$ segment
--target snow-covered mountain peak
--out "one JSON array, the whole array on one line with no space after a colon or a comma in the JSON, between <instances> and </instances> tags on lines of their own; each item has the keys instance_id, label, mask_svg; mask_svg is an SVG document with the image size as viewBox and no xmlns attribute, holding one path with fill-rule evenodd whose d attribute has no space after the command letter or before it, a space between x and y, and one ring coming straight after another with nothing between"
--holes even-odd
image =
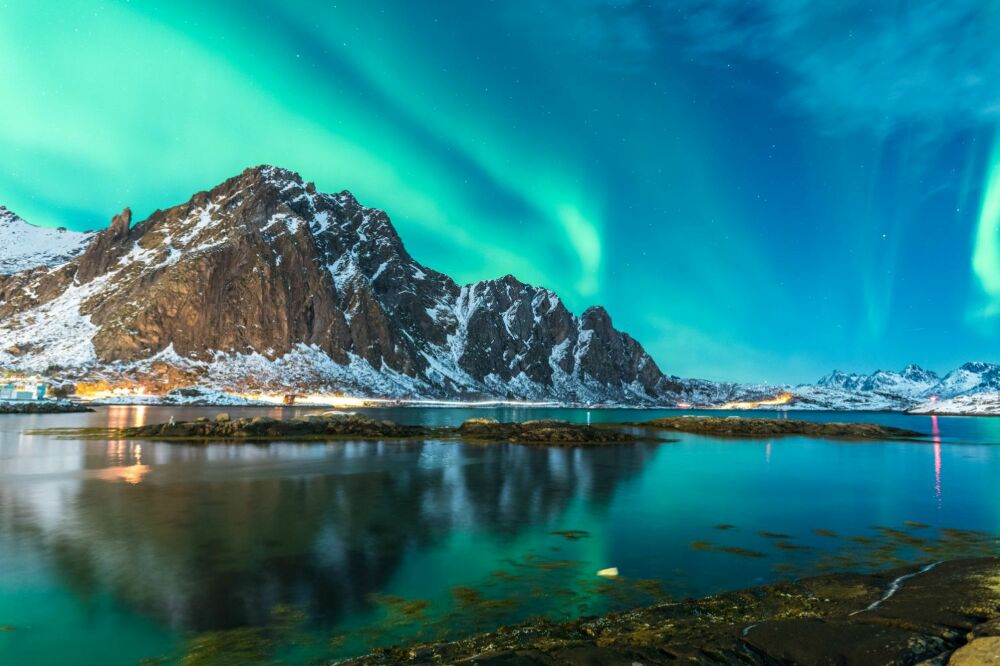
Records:
<instances>
[{"instance_id":1,"label":"snow-covered mountain peak","mask_svg":"<svg viewBox=\"0 0 1000 666\"><path fill-rule=\"evenodd\" d=\"M937 385L932 389L931 393L941 398L949 398L960 395L986 392L991 391L1000 391L1000 365L982 362L968 362L945 375Z\"/></svg>"},{"instance_id":2,"label":"snow-covered mountain peak","mask_svg":"<svg viewBox=\"0 0 1000 666\"><path fill-rule=\"evenodd\" d=\"M0 205L0 275L13 273L41 266L50 267L65 263L82 252L86 245L93 236L93 232L77 232L59 228L41 227L30 224L5 207Z\"/></svg>"},{"instance_id":3,"label":"snow-covered mountain peak","mask_svg":"<svg viewBox=\"0 0 1000 666\"><path fill-rule=\"evenodd\" d=\"M916 364L909 364L900 372L901 376L909 380L922 382L937 381L939 378L937 373L925 369Z\"/></svg>"}]
</instances>

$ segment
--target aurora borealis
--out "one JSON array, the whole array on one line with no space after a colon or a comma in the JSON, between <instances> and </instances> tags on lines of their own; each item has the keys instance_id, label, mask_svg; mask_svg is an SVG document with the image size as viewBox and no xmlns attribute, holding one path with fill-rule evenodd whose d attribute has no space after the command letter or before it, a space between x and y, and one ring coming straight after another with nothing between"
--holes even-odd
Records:
<instances>
[{"instance_id":1,"label":"aurora borealis","mask_svg":"<svg viewBox=\"0 0 1000 666\"><path fill-rule=\"evenodd\" d=\"M263 1L233 2L55 0L43 2L0 1L0 202L32 223L82 229L104 226L121 207L132 206L139 219L258 163L293 168L324 191L351 190L364 204L386 209L415 258L464 282L507 274L557 290L575 312L598 302L654 355L664 372L715 379L807 381L834 368L865 371L917 363L942 371L968 360L1000 360L996 343L1000 318L1000 72L1000 2L959 0L895 3L716 0L504 2Z\"/></svg>"}]
</instances>

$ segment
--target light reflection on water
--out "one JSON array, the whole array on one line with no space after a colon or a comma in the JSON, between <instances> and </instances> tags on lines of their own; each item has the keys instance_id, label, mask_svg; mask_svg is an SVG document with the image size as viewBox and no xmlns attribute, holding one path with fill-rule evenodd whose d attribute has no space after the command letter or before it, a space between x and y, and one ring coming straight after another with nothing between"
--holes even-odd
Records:
<instances>
[{"instance_id":1,"label":"light reflection on water","mask_svg":"<svg viewBox=\"0 0 1000 666\"><path fill-rule=\"evenodd\" d=\"M868 534L872 525L900 526L904 521L1000 533L1000 499L994 490L1000 462L1000 420L874 414L848 415L850 420L871 420L928 433L926 442L836 442L792 437L772 440L728 440L681 435L676 443L569 449L468 445L436 441L175 445L154 442L78 441L23 435L23 429L62 426L116 426L215 414L219 409L113 407L94 414L2 417L0 434L0 625L14 625L16 631L0 633L0 663L104 663L110 644L124 663L173 651L184 633L267 623L274 606L288 604L303 609L314 626L361 628L375 620L372 594L428 599L447 606L453 585L480 586L507 563L551 559L577 562L584 575L615 565L627 578L661 578L677 594L701 594L774 580L784 564L806 574L835 546L815 528L845 535ZM487 410L381 410L372 410L378 418L450 425ZM585 421L585 410L519 410L489 411L500 420L557 417ZM636 421L663 414L644 410L590 410L591 420ZM759 532L787 533L795 549L782 550ZM269 408L225 411L278 416L294 411ZM748 548L764 557L737 557L719 548ZM811 419L845 420L844 415L804 414ZM570 540L552 532L581 533Z\"/></svg>"}]
</instances>

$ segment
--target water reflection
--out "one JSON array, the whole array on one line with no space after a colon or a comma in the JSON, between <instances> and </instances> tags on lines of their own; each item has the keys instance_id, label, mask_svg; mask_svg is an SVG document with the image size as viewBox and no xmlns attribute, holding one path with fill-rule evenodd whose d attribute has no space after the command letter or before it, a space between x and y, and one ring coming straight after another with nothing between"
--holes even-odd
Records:
<instances>
[{"instance_id":1,"label":"water reflection","mask_svg":"<svg viewBox=\"0 0 1000 666\"><path fill-rule=\"evenodd\" d=\"M25 483L4 466L0 473L14 483L0 483L0 541L29 548L38 560L46 562L82 599L107 590L128 607L177 629L207 630L264 623L276 604L293 604L323 623L367 607L370 594L381 590L407 557L461 531L487 530L505 538L556 520L574 499L583 498L593 508L606 503L619 483L640 470L656 447L648 445L613 447L583 455L572 449L551 450L507 445L478 447L439 442L180 446L152 443L40 441L35 442L36 455L61 445L77 452L75 466L62 456L63 465L49 483Z\"/></svg>"},{"instance_id":2,"label":"water reflection","mask_svg":"<svg viewBox=\"0 0 1000 666\"><path fill-rule=\"evenodd\" d=\"M616 566L626 580L658 579L672 594L698 596L820 570L896 566L904 546L924 557L966 556L967 529L995 533L1000 523L994 480L1000 475L1000 447L984 445L1000 441L1000 419L932 418L887 414L851 414L851 420L869 420L928 433L925 441L914 442L851 442L790 437L772 441L720 439L681 434L671 444L579 449L547 449L434 442L186 446L141 442L74 441L23 435L24 430L57 426L90 427L215 416L216 408L153 407L104 409L92 414L9 416L0 423L0 623L25 627L0 637L0 663L77 663L86 643L95 656L112 643L127 664L147 656L168 654L189 632L266 623L276 606L300 608L323 636L362 631L396 620L385 606L393 598L429 601L443 622L469 610L454 600L450 587L521 599L517 612L540 613L538 599L553 599L563 613L585 612L549 590L580 592L595 581L597 569ZM454 423L468 417L587 419L586 411L382 410L372 415L405 422ZM671 413L593 410L593 421L634 421ZM234 415L292 416L297 410L229 409ZM949 503L942 504L942 463L949 464ZM844 414L801 413L794 417L844 421ZM933 492L928 486L927 443L933 444Z\"/></svg>"},{"instance_id":3,"label":"water reflection","mask_svg":"<svg viewBox=\"0 0 1000 666\"><path fill-rule=\"evenodd\" d=\"M934 470L935 480L934 489L939 508L941 507L942 499L941 472L942 473L941 447L942 439L937 415L931 415L932 429L932 437L934 457Z\"/></svg>"},{"instance_id":4,"label":"water reflection","mask_svg":"<svg viewBox=\"0 0 1000 666\"><path fill-rule=\"evenodd\" d=\"M92 473L92 477L110 481L122 481L134 485L140 483L151 472L151 466L142 463L142 444L137 442L109 441L106 446L107 460L112 465L105 467L101 467Z\"/></svg>"}]
</instances>

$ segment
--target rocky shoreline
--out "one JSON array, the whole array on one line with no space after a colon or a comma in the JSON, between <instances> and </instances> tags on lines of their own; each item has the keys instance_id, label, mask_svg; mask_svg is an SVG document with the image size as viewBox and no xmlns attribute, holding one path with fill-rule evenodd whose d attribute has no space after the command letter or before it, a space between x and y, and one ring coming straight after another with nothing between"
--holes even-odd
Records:
<instances>
[{"instance_id":1,"label":"rocky shoreline","mask_svg":"<svg viewBox=\"0 0 1000 666\"><path fill-rule=\"evenodd\" d=\"M924 438L924 434L915 431L872 423L820 422L795 419L694 416L682 416L656 419L631 424L637 426L716 436L756 438L782 436L799 436L864 440L903 439Z\"/></svg>"},{"instance_id":2,"label":"rocky shoreline","mask_svg":"<svg viewBox=\"0 0 1000 666\"><path fill-rule=\"evenodd\" d=\"M40 414L93 412L93 409L81 404L62 400L58 401L54 400L27 400L23 401L0 401L0 414Z\"/></svg>"},{"instance_id":3,"label":"rocky shoreline","mask_svg":"<svg viewBox=\"0 0 1000 666\"><path fill-rule=\"evenodd\" d=\"M631 433L601 425L586 425L557 420L536 420L514 423L502 423L492 419L473 418L456 427L436 427L400 424L390 420L379 420L349 412L327 412L282 419L260 416L233 419L225 412L212 419L203 417L193 421L166 422L118 429L101 429L83 430L53 429L45 432L69 435L102 437L147 438L171 441L201 442L214 441L255 441L292 440L317 441L337 439L366 439L370 440L432 438L488 442L511 442L532 445L561 446L580 446L665 441L660 437Z\"/></svg>"},{"instance_id":4,"label":"rocky shoreline","mask_svg":"<svg viewBox=\"0 0 1000 666\"><path fill-rule=\"evenodd\" d=\"M393 664L465 664L535 666L602 664L675 664L680 662L706 664L951 664L957 666L994 663L1000 648L1000 557L991 557L912 565L872 575L844 573L820 576L628 611L563 623L531 622L457 641L388 648L340 664L354 666Z\"/></svg>"},{"instance_id":5,"label":"rocky shoreline","mask_svg":"<svg viewBox=\"0 0 1000 666\"><path fill-rule=\"evenodd\" d=\"M513 442L527 445L564 446L570 447L670 441L654 431L670 430L705 435L754 438L790 435L861 440L905 440L925 437L919 432L867 423L822 423L788 419L696 417L675 417L632 423L610 423L582 424L559 420L532 420L521 422L502 422L487 418L470 418L457 427L410 425L376 419L350 412L332 411L280 419L264 416L231 418L228 413L220 413L213 419L202 417L193 421L157 423L125 428L51 429L36 431L40 433L81 438L103 438L152 439L183 442L237 441L263 442L281 440L300 441L414 439L456 439L472 442Z\"/></svg>"}]
</instances>

